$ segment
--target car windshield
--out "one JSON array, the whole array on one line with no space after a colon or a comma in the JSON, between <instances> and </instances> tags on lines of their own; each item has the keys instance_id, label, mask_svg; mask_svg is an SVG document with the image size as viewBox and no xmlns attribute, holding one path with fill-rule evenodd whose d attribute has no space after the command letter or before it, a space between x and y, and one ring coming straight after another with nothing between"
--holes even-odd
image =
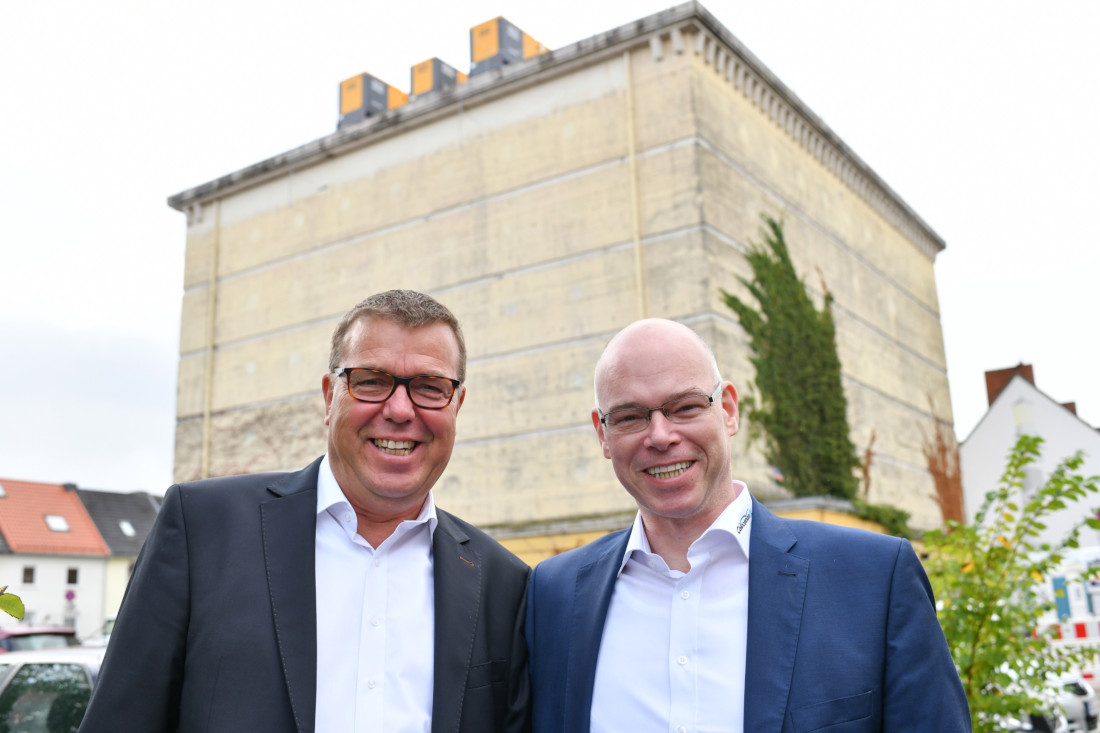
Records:
<instances>
[{"instance_id":1,"label":"car windshield","mask_svg":"<svg viewBox=\"0 0 1100 733\"><path fill-rule=\"evenodd\" d=\"M74 635L68 634L60 634L44 633L42 634L31 634L9 637L0 641L8 651L17 651L62 648L69 646L74 646L78 643Z\"/></svg>"},{"instance_id":2,"label":"car windshield","mask_svg":"<svg viewBox=\"0 0 1100 733\"><path fill-rule=\"evenodd\" d=\"M91 684L85 671L80 665L59 663L26 663L18 670L0 695L0 730L9 731L76 733L83 715L90 694Z\"/></svg>"}]
</instances>

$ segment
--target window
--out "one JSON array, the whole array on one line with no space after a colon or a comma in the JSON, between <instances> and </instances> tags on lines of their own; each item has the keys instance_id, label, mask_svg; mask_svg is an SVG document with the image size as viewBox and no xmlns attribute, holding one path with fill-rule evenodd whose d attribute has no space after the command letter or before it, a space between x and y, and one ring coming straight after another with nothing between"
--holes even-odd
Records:
<instances>
[{"instance_id":1,"label":"window","mask_svg":"<svg viewBox=\"0 0 1100 733\"><path fill-rule=\"evenodd\" d=\"M67 573L67 584L72 585L78 584L78 568L68 568Z\"/></svg>"},{"instance_id":2,"label":"window","mask_svg":"<svg viewBox=\"0 0 1100 733\"><path fill-rule=\"evenodd\" d=\"M63 516L49 514L44 516L45 521L50 530L57 532L67 532L71 530L67 521Z\"/></svg>"},{"instance_id":3,"label":"window","mask_svg":"<svg viewBox=\"0 0 1100 733\"><path fill-rule=\"evenodd\" d=\"M124 519L119 521L119 525L122 532L126 537L134 537L136 534L135 528L129 520Z\"/></svg>"},{"instance_id":4,"label":"window","mask_svg":"<svg viewBox=\"0 0 1100 733\"><path fill-rule=\"evenodd\" d=\"M34 566L24 566L23 571L23 584L29 585L33 585L35 581L35 570Z\"/></svg>"}]
</instances>

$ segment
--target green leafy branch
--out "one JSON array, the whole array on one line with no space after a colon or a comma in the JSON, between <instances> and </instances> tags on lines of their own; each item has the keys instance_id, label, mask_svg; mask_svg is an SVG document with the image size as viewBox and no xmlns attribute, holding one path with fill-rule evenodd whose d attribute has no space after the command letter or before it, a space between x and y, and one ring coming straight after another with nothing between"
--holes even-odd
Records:
<instances>
[{"instance_id":1,"label":"green leafy branch","mask_svg":"<svg viewBox=\"0 0 1100 733\"><path fill-rule=\"evenodd\" d=\"M1078 536L1084 526L1100 529L1095 513L1082 509L1082 518L1057 545L1040 541L1048 516L1100 491L1100 477L1085 477L1077 473L1084 461L1080 453L1062 461L1045 482L1031 492L1027 487L1028 469L1040 456L1041 438L1021 435L1009 456L1007 465L997 487L988 493L972 525L949 521L945 528L927 533L923 541L929 556L926 567L938 601L938 615L967 695L975 731L994 729L1006 717L1053 706L1051 678L1092 662L1098 649L1052 644L1054 628L1038 628L1039 619L1055 609L1055 600L1043 596L1040 588L1064 561L1064 550L1079 547Z\"/></svg>"},{"instance_id":2,"label":"green leafy branch","mask_svg":"<svg viewBox=\"0 0 1100 733\"><path fill-rule=\"evenodd\" d=\"M17 596L6 592L8 585L0 587L0 610L7 613L17 619L23 620L25 613L25 608L21 599Z\"/></svg>"}]
</instances>

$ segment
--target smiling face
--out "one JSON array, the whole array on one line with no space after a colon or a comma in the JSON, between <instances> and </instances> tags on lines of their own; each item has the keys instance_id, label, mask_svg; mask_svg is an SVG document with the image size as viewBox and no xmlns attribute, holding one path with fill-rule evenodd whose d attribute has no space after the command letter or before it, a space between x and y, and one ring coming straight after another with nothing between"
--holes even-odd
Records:
<instances>
[{"instance_id":1,"label":"smiling face","mask_svg":"<svg viewBox=\"0 0 1100 733\"><path fill-rule=\"evenodd\" d=\"M328 455L332 471L347 499L362 518L383 522L416 517L429 491L445 469L454 446L457 413L465 397L465 387L458 388L450 404L436 411L413 406L404 386L399 386L384 403L359 402L349 395L345 379L328 372L321 382L326 406L325 423L328 427ZM346 333L340 366L376 368L403 377L426 374L457 378L459 357L457 340L450 327L440 322L409 329L383 317L371 316L357 320Z\"/></svg>"},{"instance_id":2,"label":"smiling face","mask_svg":"<svg viewBox=\"0 0 1100 733\"><path fill-rule=\"evenodd\" d=\"M672 423L658 410L652 412L649 426L639 432L623 434L608 431L601 423L598 409L591 416L606 458L610 458L619 481L637 503L648 533L663 532L701 534L736 496L732 478L729 438L738 431L737 393L732 384L724 381L713 405L688 422ZM696 335L680 323L656 319L636 322L619 333L609 344L596 367L597 404L604 412L633 406L654 407L688 394L711 394L720 380L709 352Z\"/></svg>"}]
</instances>

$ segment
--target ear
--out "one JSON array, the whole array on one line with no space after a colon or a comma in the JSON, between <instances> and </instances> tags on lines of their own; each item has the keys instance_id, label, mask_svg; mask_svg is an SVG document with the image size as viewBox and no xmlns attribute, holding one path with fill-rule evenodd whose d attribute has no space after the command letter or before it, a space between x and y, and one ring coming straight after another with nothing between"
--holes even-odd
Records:
<instances>
[{"instance_id":1,"label":"ear","mask_svg":"<svg viewBox=\"0 0 1100 733\"><path fill-rule=\"evenodd\" d=\"M329 426L331 410L331 405L336 385L334 385L334 375L330 373L326 373L322 379L322 388L325 404L325 415L324 424Z\"/></svg>"},{"instance_id":2,"label":"ear","mask_svg":"<svg viewBox=\"0 0 1100 733\"><path fill-rule=\"evenodd\" d=\"M608 444L606 438L603 425L601 421L598 409L593 409L591 415L592 421L602 448L603 454L605 458L609 459L611 458Z\"/></svg>"},{"instance_id":3,"label":"ear","mask_svg":"<svg viewBox=\"0 0 1100 733\"><path fill-rule=\"evenodd\" d=\"M457 414L463 403L466 395L466 385L460 385L458 393L454 399L455 409L455 414Z\"/></svg>"},{"instance_id":4,"label":"ear","mask_svg":"<svg viewBox=\"0 0 1100 733\"><path fill-rule=\"evenodd\" d=\"M738 394L736 389L732 383L726 382L723 387L721 395L721 402L723 411L725 414L725 423L728 436L732 436L736 435L739 429L739 421Z\"/></svg>"}]
</instances>

